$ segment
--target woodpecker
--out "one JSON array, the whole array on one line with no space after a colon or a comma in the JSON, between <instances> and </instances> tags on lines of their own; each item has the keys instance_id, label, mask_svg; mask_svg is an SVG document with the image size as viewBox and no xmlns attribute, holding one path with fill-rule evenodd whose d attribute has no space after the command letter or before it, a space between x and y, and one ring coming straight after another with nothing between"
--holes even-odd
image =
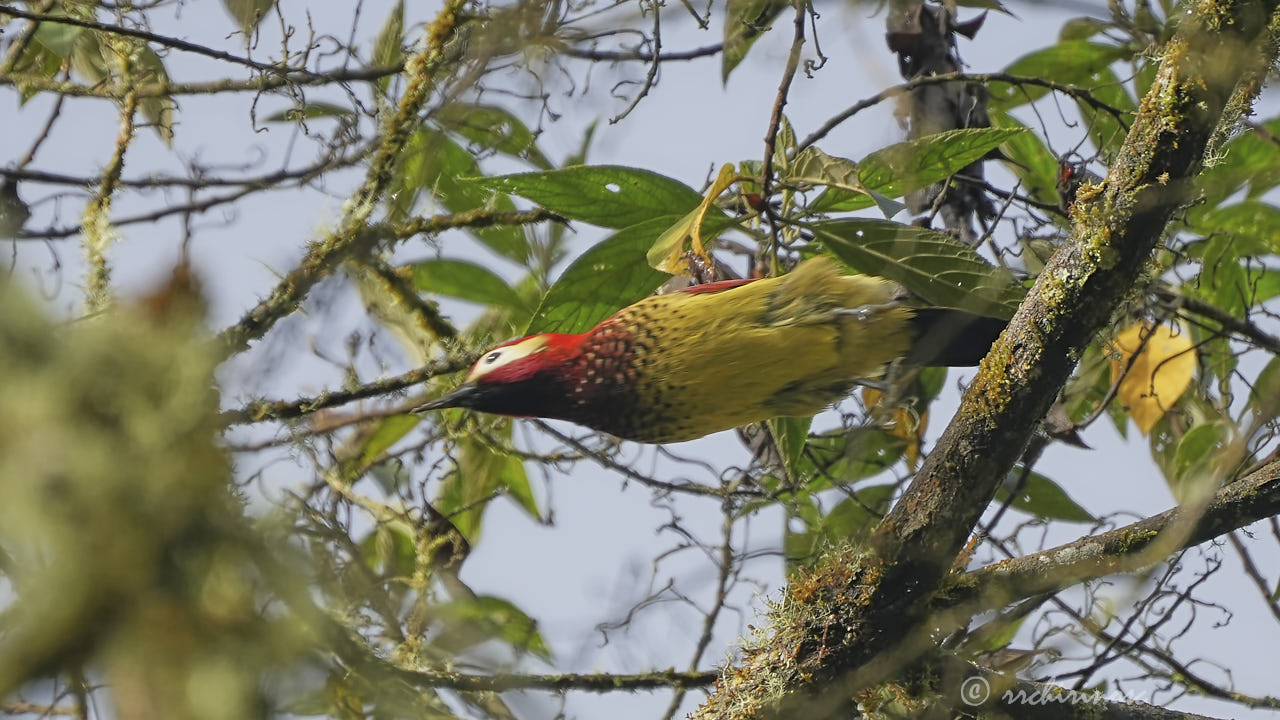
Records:
<instances>
[{"instance_id":1,"label":"woodpecker","mask_svg":"<svg viewBox=\"0 0 1280 720\"><path fill-rule=\"evenodd\" d=\"M1006 322L953 309L911 307L896 299L898 285L881 277L844 275L830 258L819 256L800 263L792 272L776 278L719 281L647 298L624 308L583 334L538 334L507 342L483 354L457 389L414 409L416 413L455 406L508 416L563 419L625 439L651 443L679 442L774 417L813 415L846 395L857 381L877 377L889 362L902 358L915 365L976 366Z\"/></svg>"}]
</instances>

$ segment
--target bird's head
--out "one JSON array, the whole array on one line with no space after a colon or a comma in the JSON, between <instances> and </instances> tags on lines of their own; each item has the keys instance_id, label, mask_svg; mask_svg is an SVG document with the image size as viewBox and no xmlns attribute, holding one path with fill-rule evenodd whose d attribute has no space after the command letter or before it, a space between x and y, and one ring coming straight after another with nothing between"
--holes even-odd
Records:
<instances>
[{"instance_id":1,"label":"bird's head","mask_svg":"<svg viewBox=\"0 0 1280 720\"><path fill-rule=\"evenodd\" d=\"M540 334L510 341L486 351L473 366L462 384L449 393L415 408L415 412L457 407L505 415L526 417L535 416L551 417L566 398L566 373L582 335Z\"/></svg>"}]
</instances>

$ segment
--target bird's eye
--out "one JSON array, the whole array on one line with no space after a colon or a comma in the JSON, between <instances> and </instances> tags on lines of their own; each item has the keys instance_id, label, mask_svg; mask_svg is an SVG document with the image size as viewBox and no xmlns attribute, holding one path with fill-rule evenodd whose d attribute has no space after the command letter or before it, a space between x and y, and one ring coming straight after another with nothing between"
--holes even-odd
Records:
<instances>
[{"instance_id":1,"label":"bird's eye","mask_svg":"<svg viewBox=\"0 0 1280 720\"><path fill-rule=\"evenodd\" d=\"M488 364L493 364L501 356L501 352L493 352L486 356L485 361Z\"/></svg>"}]
</instances>

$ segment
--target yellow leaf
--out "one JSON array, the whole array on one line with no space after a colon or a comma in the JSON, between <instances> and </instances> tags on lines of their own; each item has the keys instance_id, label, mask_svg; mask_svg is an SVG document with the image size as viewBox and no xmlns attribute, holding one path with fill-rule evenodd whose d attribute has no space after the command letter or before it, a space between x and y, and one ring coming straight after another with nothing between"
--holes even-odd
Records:
<instances>
[{"instance_id":1,"label":"yellow leaf","mask_svg":"<svg viewBox=\"0 0 1280 720\"><path fill-rule=\"evenodd\" d=\"M1197 356L1188 327L1181 323L1174 327L1164 324L1153 327L1148 323L1139 323L1121 332L1111 343L1115 355L1111 361L1111 375L1113 384L1124 374L1117 391L1117 399L1122 402L1142 433L1146 435L1160 419L1177 401L1191 382L1197 363Z\"/></svg>"},{"instance_id":2,"label":"yellow leaf","mask_svg":"<svg viewBox=\"0 0 1280 720\"><path fill-rule=\"evenodd\" d=\"M698 207L687 214L659 237L647 253L647 258L651 266L658 270L672 274L688 274L688 264L684 256L684 242L687 237L690 241L691 252L702 259L706 267L713 267L713 262L706 252L701 239L701 225L706 214L715 200L739 178L732 164L725 164L721 168L715 181Z\"/></svg>"},{"instance_id":3,"label":"yellow leaf","mask_svg":"<svg viewBox=\"0 0 1280 720\"><path fill-rule=\"evenodd\" d=\"M902 404L892 408L891 416L884 424L889 435L905 440L904 457L909 469L914 472L919 467L921 446L928 424L928 412L917 413ZM884 394L880 390L870 387L865 387L861 390L864 407L873 408L878 405Z\"/></svg>"}]
</instances>

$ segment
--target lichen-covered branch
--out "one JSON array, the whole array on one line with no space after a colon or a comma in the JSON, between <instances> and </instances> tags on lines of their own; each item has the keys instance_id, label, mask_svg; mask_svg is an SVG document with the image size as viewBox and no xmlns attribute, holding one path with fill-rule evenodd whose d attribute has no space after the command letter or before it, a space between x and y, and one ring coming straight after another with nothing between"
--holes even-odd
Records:
<instances>
[{"instance_id":1,"label":"lichen-covered branch","mask_svg":"<svg viewBox=\"0 0 1280 720\"><path fill-rule=\"evenodd\" d=\"M301 74L265 74L245 80L225 78L208 81L182 82L143 82L133 88L139 99L156 98L167 98L180 95L210 95L237 92L261 93L287 87L314 86L370 81L399 74L404 68L399 65L389 66L325 70ZM30 73L7 73L0 76L0 85L13 85L27 91L48 92L66 96L121 101L128 91L112 85L88 85Z\"/></svg>"},{"instance_id":2,"label":"lichen-covered branch","mask_svg":"<svg viewBox=\"0 0 1280 720\"><path fill-rule=\"evenodd\" d=\"M345 390L329 391L316 396L288 401L273 401L263 400L252 402L241 408L223 412L220 419L228 425L295 419L322 409L334 407L367 398L390 394L422 383L434 377L466 369L474 361L474 357L456 356L431 363L397 376L376 381Z\"/></svg>"},{"instance_id":3,"label":"lichen-covered branch","mask_svg":"<svg viewBox=\"0 0 1280 720\"><path fill-rule=\"evenodd\" d=\"M111 201L124 166L124 155L133 138L138 100L135 95L129 94L124 100L120 113L120 129L111 159L103 172L98 191L87 205L82 218L81 230L86 256L86 311L92 313L105 309L110 300L110 268L105 254L115 239L117 233L110 223Z\"/></svg>"},{"instance_id":4,"label":"lichen-covered branch","mask_svg":"<svg viewBox=\"0 0 1280 720\"><path fill-rule=\"evenodd\" d=\"M579 674L573 673L538 675L521 674L483 675L437 671L402 671L398 678L422 687L445 688L462 691L497 692L511 690L548 690L553 691L574 690L594 692L609 692L675 688L686 689L705 687L715 682L719 676L719 671L679 671L668 669L634 674L606 673Z\"/></svg>"},{"instance_id":5,"label":"lichen-covered branch","mask_svg":"<svg viewBox=\"0 0 1280 720\"><path fill-rule=\"evenodd\" d=\"M465 4L464 0L449 0L429 27L425 48L406 64L407 83L399 105L380 130L380 140L364 181L344 206L344 216L337 229L311 247L299 266L235 325L223 331L219 338L228 353L243 350L249 342L261 337L279 319L293 312L312 287L335 270L341 262L377 246L385 238L366 225L379 199L393 178L395 164L434 86L437 72L447 64L449 56L446 46L458 30L458 15Z\"/></svg>"},{"instance_id":6,"label":"lichen-covered branch","mask_svg":"<svg viewBox=\"0 0 1280 720\"><path fill-rule=\"evenodd\" d=\"M1160 69L1103 186L1082 188L1073 207L1073 240L1052 258L1008 328L984 361L957 414L899 502L876 529L867 548L846 549L822 562L814 573L793 580L765 630L695 718L851 717L860 690L893 676L917 658L915 650L894 651L900 640L914 629L929 627L930 599L951 568L999 483L1007 476L1074 368L1076 360L1138 281L1171 216L1189 200L1191 186L1223 118L1239 116L1227 105L1253 99L1258 83L1239 90L1240 79L1255 79L1276 60L1275 30L1280 27L1275 0L1198 1L1163 50Z\"/></svg>"},{"instance_id":7,"label":"lichen-covered branch","mask_svg":"<svg viewBox=\"0 0 1280 720\"><path fill-rule=\"evenodd\" d=\"M1273 461L1255 472L1220 489L1192 524L1188 533L1180 533L1178 546L1166 547L1157 540L1163 530L1182 526L1179 520L1185 510L1177 508L1102 534L1087 537L1044 551L1019 557L968 573L948 595L947 604L982 597L982 610L1043 592L1062 589L1078 583L1112 574L1130 572L1161 562L1173 552L1211 540L1260 520L1280 513L1280 461Z\"/></svg>"}]
</instances>

